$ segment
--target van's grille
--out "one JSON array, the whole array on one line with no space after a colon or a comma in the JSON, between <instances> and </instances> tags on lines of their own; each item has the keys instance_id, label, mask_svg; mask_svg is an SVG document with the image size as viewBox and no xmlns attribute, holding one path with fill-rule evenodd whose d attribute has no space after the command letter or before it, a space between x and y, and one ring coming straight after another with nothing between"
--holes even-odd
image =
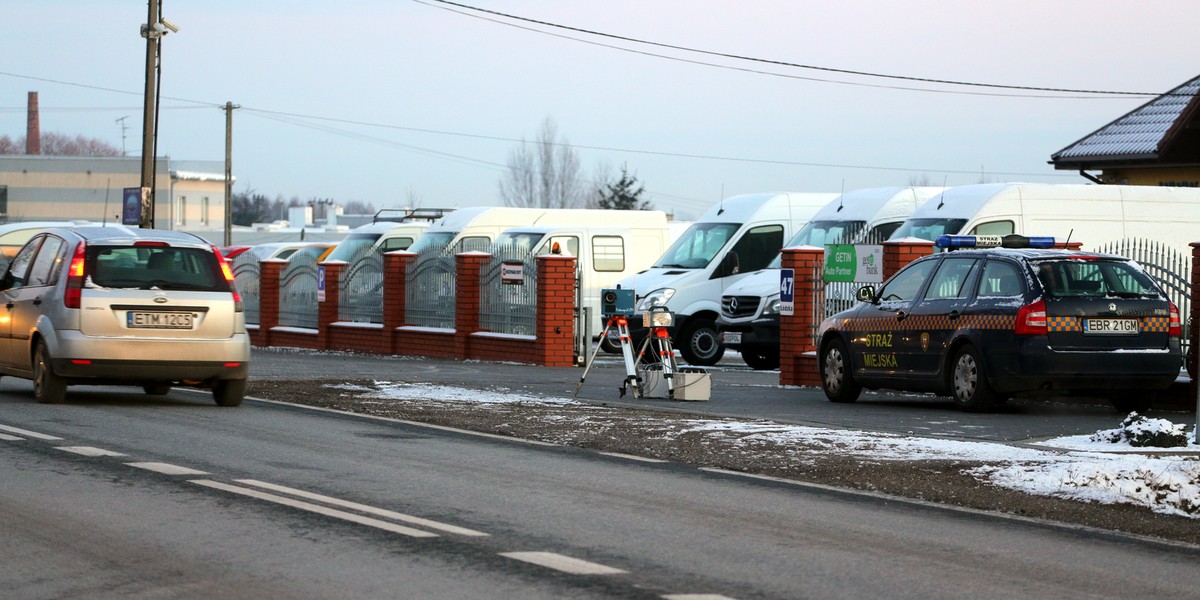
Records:
<instances>
[{"instance_id":1,"label":"van's grille","mask_svg":"<svg viewBox=\"0 0 1200 600\"><path fill-rule=\"evenodd\" d=\"M758 309L760 298L753 296L723 296L721 304L722 315L729 318L740 318L751 317L755 315Z\"/></svg>"}]
</instances>

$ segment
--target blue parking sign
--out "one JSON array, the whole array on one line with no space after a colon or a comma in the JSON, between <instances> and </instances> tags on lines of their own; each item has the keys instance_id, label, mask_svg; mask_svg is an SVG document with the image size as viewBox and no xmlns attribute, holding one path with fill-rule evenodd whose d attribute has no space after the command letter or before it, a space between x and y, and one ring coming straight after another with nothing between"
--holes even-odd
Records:
<instances>
[{"instance_id":1,"label":"blue parking sign","mask_svg":"<svg viewBox=\"0 0 1200 600\"><path fill-rule=\"evenodd\" d=\"M317 302L326 302L326 268L323 266L319 266L317 274Z\"/></svg>"},{"instance_id":2,"label":"blue parking sign","mask_svg":"<svg viewBox=\"0 0 1200 600\"><path fill-rule=\"evenodd\" d=\"M794 283L795 277L793 269L781 269L780 274L780 314L789 316L794 314Z\"/></svg>"}]
</instances>

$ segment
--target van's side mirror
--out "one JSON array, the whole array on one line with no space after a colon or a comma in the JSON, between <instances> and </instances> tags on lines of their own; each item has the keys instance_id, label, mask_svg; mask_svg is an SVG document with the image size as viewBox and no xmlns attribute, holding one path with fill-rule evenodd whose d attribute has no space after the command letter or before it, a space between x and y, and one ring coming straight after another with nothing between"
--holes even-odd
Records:
<instances>
[{"instance_id":1,"label":"van's side mirror","mask_svg":"<svg viewBox=\"0 0 1200 600\"><path fill-rule=\"evenodd\" d=\"M856 299L861 302L875 303L875 288L870 285L859 287L856 294Z\"/></svg>"},{"instance_id":2,"label":"van's side mirror","mask_svg":"<svg viewBox=\"0 0 1200 600\"><path fill-rule=\"evenodd\" d=\"M714 274L714 277L724 277L736 274L740 272L740 266L737 252L731 250L723 257L720 264Z\"/></svg>"}]
</instances>

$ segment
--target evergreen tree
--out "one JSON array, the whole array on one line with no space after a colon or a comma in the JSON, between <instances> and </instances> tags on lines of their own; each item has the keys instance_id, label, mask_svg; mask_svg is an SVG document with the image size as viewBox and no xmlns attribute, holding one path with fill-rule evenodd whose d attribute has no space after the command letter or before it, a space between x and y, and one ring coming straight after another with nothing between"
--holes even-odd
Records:
<instances>
[{"instance_id":1,"label":"evergreen tree","mask_svg":"<svg viewBox=\"0 0 1200 600\"><path fill-rule=\"evenodd\" d=\"M643 185L638 182L636 175L628 174L627 165L622 165L620 178L615 182L610 181L603 184L597 191L599 198L597 202L598 207L602 209L621 210L651 210L653 205L648 201L643 201L641 197L645 190Z\"/></svg>"}]
</instances>

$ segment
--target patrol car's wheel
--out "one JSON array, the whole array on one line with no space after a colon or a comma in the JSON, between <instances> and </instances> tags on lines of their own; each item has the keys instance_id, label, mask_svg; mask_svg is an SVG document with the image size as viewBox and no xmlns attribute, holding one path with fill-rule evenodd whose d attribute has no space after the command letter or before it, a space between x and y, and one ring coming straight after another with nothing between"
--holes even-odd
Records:
<instances>
[{"instance_id":1,"label":"patrol car's wheel","mask_svg":"<svg viewBox=\"0 0 1200 600\"><path fill-rule=\"evenodd\" d=\"M998 396L991 386L983 369L983 364L978 352L973 346L965 345L958 350L953 360L950 376L950 386L955 403L961 410L969 412L982 412L991 409L996 401Z\"/></svg>"},{"instance_id":2,"label":"patrol car's wheel","mask_svg":"<svg viewBox=\"0 0 1200 600\"><path fill-rule=\"evenodd\" d=\"M714 321L709 319L692 319L683 331L678 344L681 355L688 364L700 366L711 366L718 363L725 351Z\"/></svg>"},{"instance_id":3,"label":"patrol car's wheel","mask_svg":"<svg viewBox=\"0 0 1200 600\"><path fill-rule=\"evenodd\" d=\"M741 352L742 357L747 365L756 370L770 370L779 368L780 363L779 352L775 352L760 350L743 348Z\"/></svg>"},{"instance_id":4,"label":"patrol car's wheel","mask_svg":"<svg viewBox=\"0 0 1200 600\"><path fill-rule=\"evenodd\" d=\"M826 345L821 354L820 367L823 391L831 402L848 403L856 401L863 387L854 380L848 355L845 344L841 339L835 338Z\"/></svg>"}]
</instances>

